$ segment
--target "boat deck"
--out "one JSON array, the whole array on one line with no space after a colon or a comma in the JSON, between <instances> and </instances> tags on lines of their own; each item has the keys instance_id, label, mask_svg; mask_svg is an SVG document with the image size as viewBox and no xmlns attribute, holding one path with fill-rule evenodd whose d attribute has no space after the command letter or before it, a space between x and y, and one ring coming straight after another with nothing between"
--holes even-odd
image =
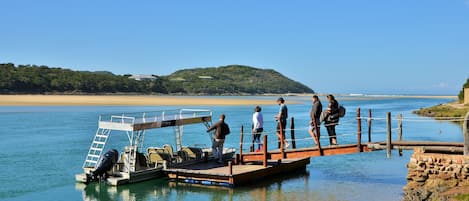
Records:
<instances>
[{"instance_id":1,"label":"boat deck","mask_svg":"<svg viewBox=\"0 0 469 201\"><path fill-rule=\"evenodd\" d=\"M256 161L244 164L233 165L219 164L214 162L210 162L191 165L174 168L170 168L163 171L168 175L168 177L177 181L189 183L220 186L233 187L245 184L253 181L259 179L271 176L276 174L288 172L306 168L306 165L310 163L310 158L302 158L299 159L269 160L266 167L261 161Z\"/></svg>"}]
</instances>

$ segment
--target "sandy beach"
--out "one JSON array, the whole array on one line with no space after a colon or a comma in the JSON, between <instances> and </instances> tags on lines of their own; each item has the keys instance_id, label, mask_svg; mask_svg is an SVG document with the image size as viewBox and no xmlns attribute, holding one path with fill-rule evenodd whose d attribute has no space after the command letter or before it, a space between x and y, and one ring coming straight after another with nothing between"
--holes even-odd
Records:
<instances>
[{"instance_id":1,"label":"sandy beach","mask_svg":"<svg viewBox=\"0 0 469 201\"><path fill-rule=\"evenodd\" d=\"M213 97L181 96L152 96L134 95L136 96L128 95L0 95L0 105L5 106L38 106L45 105L43 106L52 105L74 105L78 106L95 105L99 106L102 105L118 105L153 106L157 105L161 106L170 105L218 105L270 105L275 104L275 99L269 100L259 100L247 98Z\"/></svg>"}]
</instances>

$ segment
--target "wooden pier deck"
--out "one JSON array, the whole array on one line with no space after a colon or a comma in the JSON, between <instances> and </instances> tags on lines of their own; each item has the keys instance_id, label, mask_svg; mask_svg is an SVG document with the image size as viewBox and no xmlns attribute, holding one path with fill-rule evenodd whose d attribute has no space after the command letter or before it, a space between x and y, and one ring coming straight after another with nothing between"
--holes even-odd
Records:
<instances>
[{"instance_id":1,"label":"wooden pier deck","mask_svg":"<svg viewBox=\"0 0 469 201\"><path fill-rule=\"evenodd\" d=\"M344 154L349 154L363 152L369 152L374 150L368 148L368 144L345 144L347 145L342 145L328 146L320 148L316 146L307 148L285 149L282 156L282 150L272 150L267 152L267 159L285 159L310 157L325 156L337 155ZM264 152L249 152L241 154L241 161L245 162L256 161L262 161L264 156Z\"/></svg>"},{"instance_id":2,"label":"wooden pier deck","mask_svg":"<svg viewBox=\"0 0 469 201\"><path fill-rule=\"evenodd\" d=\"M233 187L241 185L263 178L278 174L302 169L306 169L306 165L310 163L310 158L274 160L268 160L265 166L262 161L253 161L248 163L233 165L232 166L230 161L228 165L212 162L202 163L194 165L191 165L174 168L169 168L164 170L168 177L177 181L189 183L220 186Z\"/></svg>"}]
</instances>

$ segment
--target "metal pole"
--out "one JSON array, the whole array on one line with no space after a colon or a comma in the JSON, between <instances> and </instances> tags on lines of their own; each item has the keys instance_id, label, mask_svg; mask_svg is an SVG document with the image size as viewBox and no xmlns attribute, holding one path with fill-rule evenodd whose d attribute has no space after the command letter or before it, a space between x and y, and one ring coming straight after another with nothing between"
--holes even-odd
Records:
<instances>
[{"instance_id":1,"label":"metal pole","mask_svg":"<svg viewBox=\"0 0 469 201\"><path fill-rule=\"evenodd\" d=\"M362 130L361 123L361 117L359 116L361 116L360 112L361 114L361 109L359 108L357 108L357 124L358 128L357 137L357 148L358 152L362 152L361 139Z\"/></svg>"},{"instance_id":2,"label":"metal pole","mask_svg":"<svg viewBox=\"0 0 469 201\"><path fill-rule=\"evenodd\" d=\"M390 140L392 140L391 135L392 137L391 128L391 114L389 111L387 114L387 137L386 146L387 154L387 158L390 158L391 157L391 153L392 145L391 146L392 141Z\"/></svg>"},{"instance_id":3,"label":"metal pole","mask_svg":"<svg viewBox=\"0 0 469 201\"><path fill-rule=\"evenodd\" d=\"M294 121L294 117L291 117L291 134L292 148L295 149L296 149L295 133L295 132L294 128L295 130Z\"/></svg>"},{"instance_id":4,"label":"metal pole","mask_svg":"<svg viewBox=\"0 0 469 201\"><path fill-rule=\"evenodd\" d=\"M464 155L467 156L469 155L469 112L468 112L465 117L463 125L464 142Z\"/></svg>"},{"instance_id":5,"label":"metal pole","mask_svg":"<svg viewBox=\"0 0 469 201\"><path fill-rule=\"evenodd\" d=\"M369 113L368 124L368 142L371 142L371 134L372 118L372 111L370 108L368 112Z\"/></svg>"},{"instance_id":6,"label":"metal pole","mask_svg":"<svg viewBox=\"0 0 469 201\"><path fill-rule=\"evenodd\" d=\"M403 118L402 114L399 114L398 117L398 141L401 142L402 140L402 136L403 132L402 127L402 118ZM402 156L403 155L403 151L404 150L400 149L397 151L399 152L399 156Z\"/></svg>"},{"instance_id":7,"label":"metal pole","mask_svg":"<svg viewBox=\"0 0 469 201\"><path fill-rule=\"evenodd\" d=\"M313 118L313 123L315 128L316 134L316 139L318 143L319 144L317 144L320 156L323 156L324 154L321 146L320 139L320 126L318 126L318 121L317 123L316 118Z\"/></svg>"}]
</instances>

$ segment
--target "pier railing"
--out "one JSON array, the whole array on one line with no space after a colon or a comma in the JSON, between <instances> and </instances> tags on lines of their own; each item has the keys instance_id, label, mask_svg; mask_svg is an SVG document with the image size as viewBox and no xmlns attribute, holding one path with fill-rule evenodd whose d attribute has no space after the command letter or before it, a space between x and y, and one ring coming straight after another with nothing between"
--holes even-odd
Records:
<instances>
[{"instance_id":1,"label":"pier railing","mask_svg":"<svg viewBox=\"0 0 469 201\"><path fill-rule=\"evenodd\" d=\"M403 149L411 150L415 148L423 148L429 151L438 152L463 153L463 149L465 155L469 154L469 111L465 117L431 118L413 117L403 118L402 114L397 115L397 119L393 119L390 112L386 113L385 118L372 117L372 109L368 110L368 117L361 116L361 109L357 107L356 116L351 122L355 122L357 126L356 132L347 134L351 136L356 136L356 144L344 144L332 146L323 146L318 138L314 139L314 136L300 139L295 139L295 131L307 132L305 128L295 129L294 122L294 118L290 118L290 129L279 129L279 132L285 131L285 133L290 132L291 149L286 149L283 143L283 136L287 137L289 136L280 134L278 140L279 148L274 150L268 151L265 149L268 142L261 143L262 149L255 150L255 145L254 141L245 143L243 135L245 135L244 129L241 129L240 144L239 148L240 152L238 158L242 164L244 161L278 158L282 158L310 156L317 156L366 152L376 150L385 150L387 158L391 157L392 149L397 149L400 157ZM403 122L431 122L436 120L451 122L464 122L463 128L464 142L413 141L403 141ZM379 121L379 124L386 127L378 132L386 135L379 137L385 141L372 141L372 128L373 121ZM309 146L297 148L297 141L302 141L304 140L311 141L316 140L317 144ZM271 135L275 139L278 137L273 134L277 131L266 131L263 135ZM367 129L363 133L362 126L362 119L368 124ZM328 139L329 136L320 135L320 129L316 126L317 135ZM362 134L367 135L367 142L362 142ZM245 153L241 150L249 148L249 152ZM271 146L276 140L272 140ZM336 134L339 136L345 134ZM317 123L312 125L318 125Z\"/></svg>"}]
</instances>

